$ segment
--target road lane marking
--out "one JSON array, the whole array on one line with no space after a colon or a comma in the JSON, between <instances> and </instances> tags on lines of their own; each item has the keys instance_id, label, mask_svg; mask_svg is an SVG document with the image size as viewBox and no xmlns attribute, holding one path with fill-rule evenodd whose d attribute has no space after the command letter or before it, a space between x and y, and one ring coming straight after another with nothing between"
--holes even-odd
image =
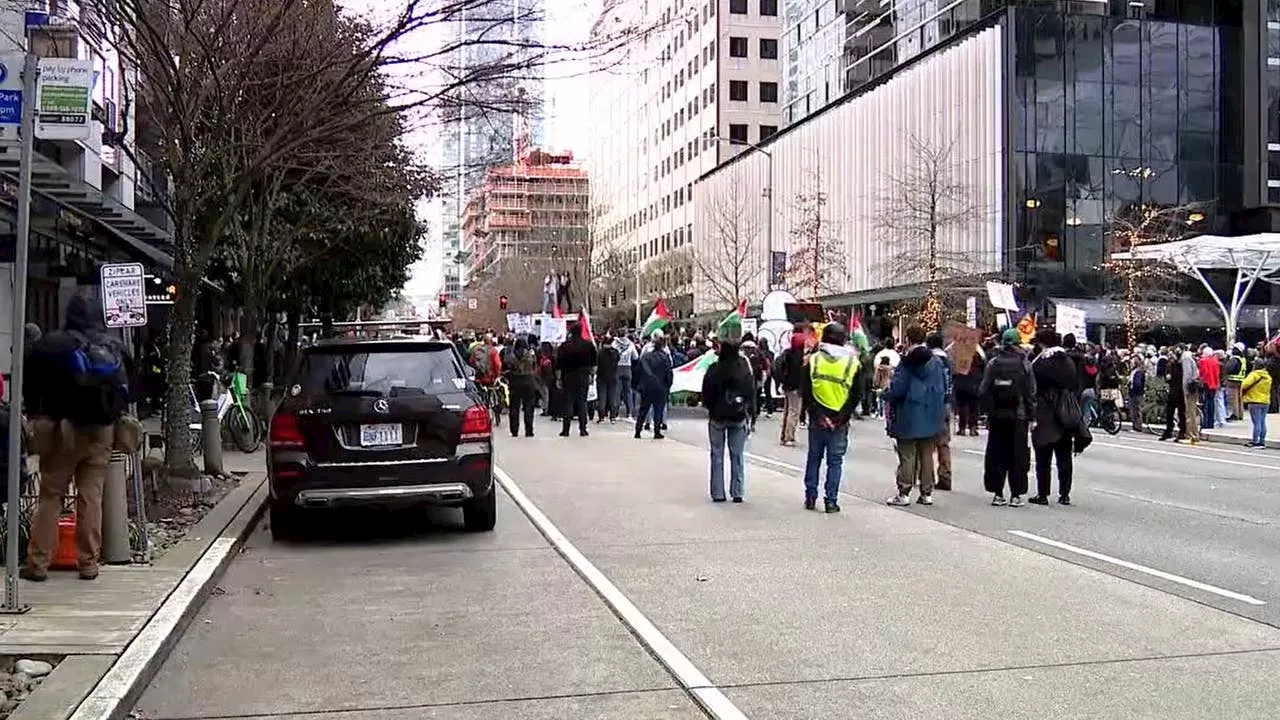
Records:
<instances>
[{"instance_id":1,"label":"road lane marking","mask_svg":"<svg viewBox=\"0 0 1280 720\"><path fill-rule=\"evenodd\" d=\"M716 720L747 720L746 715L691 662L586 556L582 554L501 468L494 467L494 474L498 483L552 546L595 591L640 641L659 661L703 710Z\"/></svg>"},{"instance_id":2,"label":"road lane marking","mask_svg":"<svg viewBox=\"0 0 1280 720\"><path fill-rule=\"evenodd\" d=\"M1106 447L1135 450L1170 456L1201 460L1209 462L1222 463L1263 469L1276 470L1280 471L1280 465L1269 465L1239 461L1182 452L1177 452L1155 448L1142 447L1141 445L1131 445L1099 441L1095 440L1094 444ZM1204 450L1256 457L1256 453L1251 453L1208 447L1203 444L1195 447Z\"/></svg>"},{"instance_id":3,"label":"road lane marking","mask_svg":"<svg viewBox=\"0 0 1280 720\"><path fill-rule=\"evenodd\" d=\"M1127 561L1020 530L1010 530L1009 533L1015 536L1061 550L1110 564L1178 584L1252 605L1266 605L1265 601L1246 595Z\"/></svg>"}]
</instances>

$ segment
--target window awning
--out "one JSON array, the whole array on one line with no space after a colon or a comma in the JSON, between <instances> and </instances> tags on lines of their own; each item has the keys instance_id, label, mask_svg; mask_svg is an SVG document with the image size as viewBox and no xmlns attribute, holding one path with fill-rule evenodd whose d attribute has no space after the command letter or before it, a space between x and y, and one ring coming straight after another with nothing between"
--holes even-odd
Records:
<instances>
[{"instance_id":1,"label":"window awning","mask_svg":"<svg viewBox=\"0 0 1280 720\"><path fill-rule=\"evenodd\" d=\"M99 224L121 243L126 251L163 269L172 269L173 258L161 248L171 244L171 236L133 211L76 178L55 162L36 153L33 158L32 171L32 190L81 217ZM0 173L17 182L19 167L18 146L11 143L0 143Z\"/></svg>"}]
</instances>

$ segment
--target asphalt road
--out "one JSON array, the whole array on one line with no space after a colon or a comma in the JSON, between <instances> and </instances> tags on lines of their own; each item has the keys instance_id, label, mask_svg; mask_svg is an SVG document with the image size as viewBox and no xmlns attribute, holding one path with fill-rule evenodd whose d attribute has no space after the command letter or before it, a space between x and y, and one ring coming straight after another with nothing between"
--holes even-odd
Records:
<instances>
[{"instance_id":1,"label":"asphalt road","mask_svg":"<svg viewBox=\"0 0 1280 720\"><path fill-rule=\"evenodd\" d=\"M500 525L493 534L465 535L451 512L393 517L316 516L317 536L297 544L275 544L260 527L137 705L140 717L203 719L615 718L627 720L705 717L694 696L726 718L825 720L1141 718L1180 720L1273 718L1280 699L1280 630L1268 623L1276 598L1265 581L1275 577L1275 494L1267 484L1269 455L1238 456L1131 440L1106 441L1083 458L1072 508L990 508L980 490L979 456L957 452L957 489L929 509L896 510L882 503L892 489L892 454L876 426L858 427L843 514L828 515L800 510L799 451L777 447L767 423L752 443L746 504L708 502L704 423L690 416L671 421L671 441L632 440L628 424L596 426L592 438L557 438L546 423L536 439L500 439ZM1017 530L1266 602L1257 606L1009 534Z\"/></svg>"},{"instance_id":2,"label":"asphalt road","mask_svg":"<svg viewBox=\"0 0 1280 720\"><path fill-rule=\"evenodd\" d=\"M937 493L933 507L912 505L909 512L1086 566L1280 627L1280 451L1247 449L1206 443L1194 447L1160 442L1150 436L1127 433L1112 437L1099 435L1084 454L1076 458L1071 507L1026 505L1022 508L991 507L981 481L986 434L977 437L953 437L954 491ZM894 493L895 454L879 420L855 422L853 448L846 462L844 493L880 503ZM785 448L777 445L778 421L762 419L748 447L752 463L800 476L805 462L804 433L800 432L801 448ZM706 448L705 424L688 412L670 422L672 438ZM1013 533L1027 533L1075 548L1068 549ZM1152 575L1148 570L1178 576L1178 580ZM802 485L796 481L796 503L802 498ZM1111 560L1101 560L1078 551L1106 555ZM1144 571L1124 566L1124 562L1142 566ZM1212 589L1193 586L1183 581L1209 585Z\"/></svg>"}]
</instances>

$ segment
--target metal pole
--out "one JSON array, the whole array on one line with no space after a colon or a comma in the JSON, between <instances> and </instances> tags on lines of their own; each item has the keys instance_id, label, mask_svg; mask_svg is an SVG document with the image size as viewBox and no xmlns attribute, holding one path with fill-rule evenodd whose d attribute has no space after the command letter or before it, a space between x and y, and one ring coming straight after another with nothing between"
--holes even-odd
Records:
<instances>
[{"instance_id":1,"label":"metal pole","mask_svg":"<svg viewBox=\"0 0 1280 720\"><path fill-rule=\"evenodd\" d=\"M26 612L30 608L19 603L18 577L20 518L20 486L22 454L22 392L24 373L27 274L28 266L32 162L38 64L37 58L29 52L25 57L22 73L23 79L19 180L17 203L16 249L12 283L12 348L8 442L9 460L7 471L8 501L6 511L7 540L5 566L5 601L0 613L13 614Z\"/></svg>"},{"instance_id":2,"label":"metal pole","mask_svg":"<svg viewBox=\"0 0 1280 720\"><path fill-rule=\"evenodd\" d=\"M773 177L773 160L772 153L766 152L767 164L767 195L766 240L768 247L765 266L767 279L766 288L769 292L773 290L772 273L772 259L775 248L773 230L774 196Z\"/></svg>"},{"instance_id":3,"label":"metal pole","mask_svg":"<svg viewBox=\"0 0 1280 720\"><path fill-rule=\"evenodd\" d=\"M637 265L635 277L635 325L638 333L642 328L641 323L640 273L639 265Z\"/></svg>"}]
</instances>

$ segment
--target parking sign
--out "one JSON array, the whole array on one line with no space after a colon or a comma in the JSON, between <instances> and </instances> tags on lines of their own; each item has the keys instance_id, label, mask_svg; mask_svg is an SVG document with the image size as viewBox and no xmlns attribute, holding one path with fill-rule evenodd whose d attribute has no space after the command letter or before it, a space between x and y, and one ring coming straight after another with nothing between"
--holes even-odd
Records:
<instances>
[{"instance_id":1,"label":"parking sign","mask_svg":"<svg viewBox=\"0 0 1280 720\"><path fill-rule=\"evenodd\" d=\"M117 328L143 326L147 324L147 317L144 267L140 263L107 264L101 267L102 295L104 316L107 328Z\"/></svg>"}]
</instances>

